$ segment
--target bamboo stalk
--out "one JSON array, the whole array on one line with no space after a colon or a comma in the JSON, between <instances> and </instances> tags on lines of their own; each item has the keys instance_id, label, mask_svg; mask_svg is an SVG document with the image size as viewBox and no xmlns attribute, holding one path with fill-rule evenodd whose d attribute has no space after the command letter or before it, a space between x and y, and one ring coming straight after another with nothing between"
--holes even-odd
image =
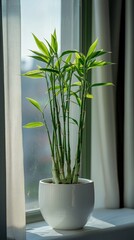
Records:
<instances>
[{"instance_id":1,"label":"bamboo stalk","mask_svg":"<svg viewBox=\"0 0 134 240\"><path fill-rule=\"evenodd\" d=\"M87 74L86 70L86 66L84 66L84 71L83 82L81 92L81 96L82 100L81 98L80 114L79 122L78 135L78 139L76 155L75 164L73 169L73 173L72 180L73 178L73 183L78 183L79 172L80 168L80 161L82 146L82 142L83 132L85 116L85 102L86 88Z\"/></svg>"},{"instance_id":2,"label":"bamboo stalk","mask_svg":"<svg viewBox=\"0 0 134 240\"><path fill-rule=\"evenodd\" d=\"M72 73L69 75L69 82L67 96L67 130L68 134L67 132L68 136L68 152L69 164L70 164L71 159L71 155L70 140L70 122L69 124L70 120L69 122L70 116L70 95L71 91L70 93L71 87Z\"/></svg>"},{"instance_id":3,"label":"bamboo stalk","mask_svg":"<svg viewBox=\"0 0 134 240\"><path fill-rule=\"evenodd\" d=\"M55 117L56 113L55 114L56 110L55 106L54 101L51 101L51 96L49 90L49 85L47 77L47 74L46 76L47 88L49 99L50 106L51 116L52 121L53 125L53 150L54 148L56 153L53 157L54 163L55 166L55 162L59 162L58 163L56 166L53 170L52 172L54 180L54 182L57 182L57 177L56 178L57 174L55 173L54 174L54 169L55 169L56 173L58 170L58 174L60 171L60 155L58 145L57 133L55 132L57 131L56 128L56 115ZM51 84L52 90L53 88L53 84ZM60 177L59 179L58 181L60 181ZM54 95L54 92L53 93Z\"/></svg>"}]
</instances>

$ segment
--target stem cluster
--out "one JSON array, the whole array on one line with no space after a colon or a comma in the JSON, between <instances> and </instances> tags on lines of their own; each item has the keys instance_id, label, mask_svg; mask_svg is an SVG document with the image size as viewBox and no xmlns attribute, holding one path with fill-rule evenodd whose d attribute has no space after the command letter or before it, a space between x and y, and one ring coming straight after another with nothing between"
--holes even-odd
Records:
<instances>
[{"instance_id":1,"label":"stem cluster","mask_svg":"<svg viewBox=\"0 0 134 240\"><path fill-rule=\"evenodd\" d=\"M103 66L111 63L103 61L97 61L96 58L106 53L104 50L95 51L98 40L95 41L89 48L86 56L76 50L67 50L58 55L58 44L55 30L51 37L51 43L46 40L46 44L38 39L34 34L33 36L40 51L38 52L32 50L33 56L30 56L33 58L44 63L44 68L40 67L22 75L33 78L44 78L46 83L52 124L52 131L49 129L45 114L45 110L43 110L39 102L31 98L27 98L28 101L42 113L42 122L34 122L25 124L24 127L28 128L45 126L50 146L52 159L52 167L53 183L78 183L79 172L80 170L81 154L83 138L83 131L85 123L86 109L86 98L90 99L94 97L91 93L91 88L97 86L108 86L113 84L111 83L92 83L87 79L88 71L94 68ZM76 127L77 145L74 161L72 158L71 147L70 124L74 123ZM71 107L77 104L79 111L79 115L78 119L71 114ZM72 168L72 161L74 162L74 166Z\"/></svg>"}]
</instances>

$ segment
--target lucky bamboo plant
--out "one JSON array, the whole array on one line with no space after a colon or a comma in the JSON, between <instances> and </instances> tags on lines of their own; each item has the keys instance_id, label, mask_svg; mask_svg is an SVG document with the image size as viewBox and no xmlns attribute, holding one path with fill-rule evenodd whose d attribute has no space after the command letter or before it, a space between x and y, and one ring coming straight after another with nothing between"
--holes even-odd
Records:
<instances>
[{"instance_id":1,"label":"lucky bamboo plant","mask_svg":"<svg viewBox=\"0 0 134 240\"><path fill-rule=\"evenodd\" d=\"M113 84L109 82L105 83L94 83L88 80L88 72L95 68L110 64L112 63L101 60L95 60L99 57L107 53L105 50L96 50L98 39L90 46L86 55L76 50L71 50L63 51L60 55L58 52L58 44L55 30L49 43L46 39L45 43L41 41L33 34L33 36L39 51L30 50L34 55L30 57L44 63L44 67L38 66L36 70L24 73L23 76L31 78L44 78L47 88L48 101L50 108L52 127L52 134L49 128L45 113L47 103L43 108L37 100L30 98L26 98L40 113L42 117L42 122L31 122L24 125L25 128L45 127L47 133L51 151L52 161L52 174L54 183L78 183L78 179L80 168L83 135L83 131L85 123L86 109L86 99L92 99L91 88L98 86L108 86ZM76 140L77 144L73 168L72 165L72 161L71 148L70 125L73 122L77 127ZM71 112L71 106L77 105L79 109L79 117L77 118L72 117Z\"/></svg>"}]
</instances>

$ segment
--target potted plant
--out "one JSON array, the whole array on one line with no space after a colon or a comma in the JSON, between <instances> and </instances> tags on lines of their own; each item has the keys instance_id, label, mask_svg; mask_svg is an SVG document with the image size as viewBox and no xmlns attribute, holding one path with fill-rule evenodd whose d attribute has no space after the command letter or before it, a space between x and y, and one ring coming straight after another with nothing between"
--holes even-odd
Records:
<instances>
[{"instance_id":1,"label":"potted plant","mask_svg":"<svg viewBox=\"0 0 134 240\"><path fill-rule=\"evenodd\" d=\"M83 133L86 115L86 101L92 99L91 89L94 87L103 86L109 86L114 84L109 82L105 83L94 83L89 81L88 76L88 72L95 68L107 65L112 63L101 60L95 60L99 57L107 53L105 50L96 50L98 39L90 46L86 55L76 50L68 50L58 54L58 44L55 30L49 43L46 39L45 43L41 41L33 34L33 36L39 51L30 50L34 55L31 57L43 63L43 67L39 66L34 70L24 73L23 76L34 78L44 78L47 88L48 103L43 107L37 100L28 97L26 98L40 113L42 117L42 122L31 122L24 125L25 128L45 127L47 133L51 151L52 165L52 179L42 179L39 184L39 201L41 212L46 221L54 228L65 229L78 229L84 226L93 209L94 203L94 188L93 181L85 179L79 178L80 166L82 161L81 157L83 138ZM77 142L75 152L75 159L72 159L71 138L70 130L72 122L75 125ZM51 134L45 114L45 110L49 103L51 120L53 130ZM79 115L77 118L73 115L71 110L73 107L78 108Z\"/></svg>"}]
</instances>

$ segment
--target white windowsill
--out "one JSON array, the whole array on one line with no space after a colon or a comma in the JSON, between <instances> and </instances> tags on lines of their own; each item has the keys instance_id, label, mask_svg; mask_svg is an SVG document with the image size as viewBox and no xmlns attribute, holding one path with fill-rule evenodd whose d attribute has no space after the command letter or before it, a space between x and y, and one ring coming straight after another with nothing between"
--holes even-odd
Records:
<instances>
[{"instance_id":1,"label":"white windowsill","mask_svg":"<svg viewBox=\"0 0 134 240\"><path fill-rule=\"evenodd\" d=\"M93 215L88 222L88 223L82 230L72 231L66 231L54 230L50 227L44 222L35 223L27 225L27 235L26 239L29 240L41 240L64 239L68 240L69 239L79 239L86 240L90 239L95 240L134 240L134 209L129 209L123 208L125 209L100 209L94 210Z\"/></svg>"}]
</instances>

